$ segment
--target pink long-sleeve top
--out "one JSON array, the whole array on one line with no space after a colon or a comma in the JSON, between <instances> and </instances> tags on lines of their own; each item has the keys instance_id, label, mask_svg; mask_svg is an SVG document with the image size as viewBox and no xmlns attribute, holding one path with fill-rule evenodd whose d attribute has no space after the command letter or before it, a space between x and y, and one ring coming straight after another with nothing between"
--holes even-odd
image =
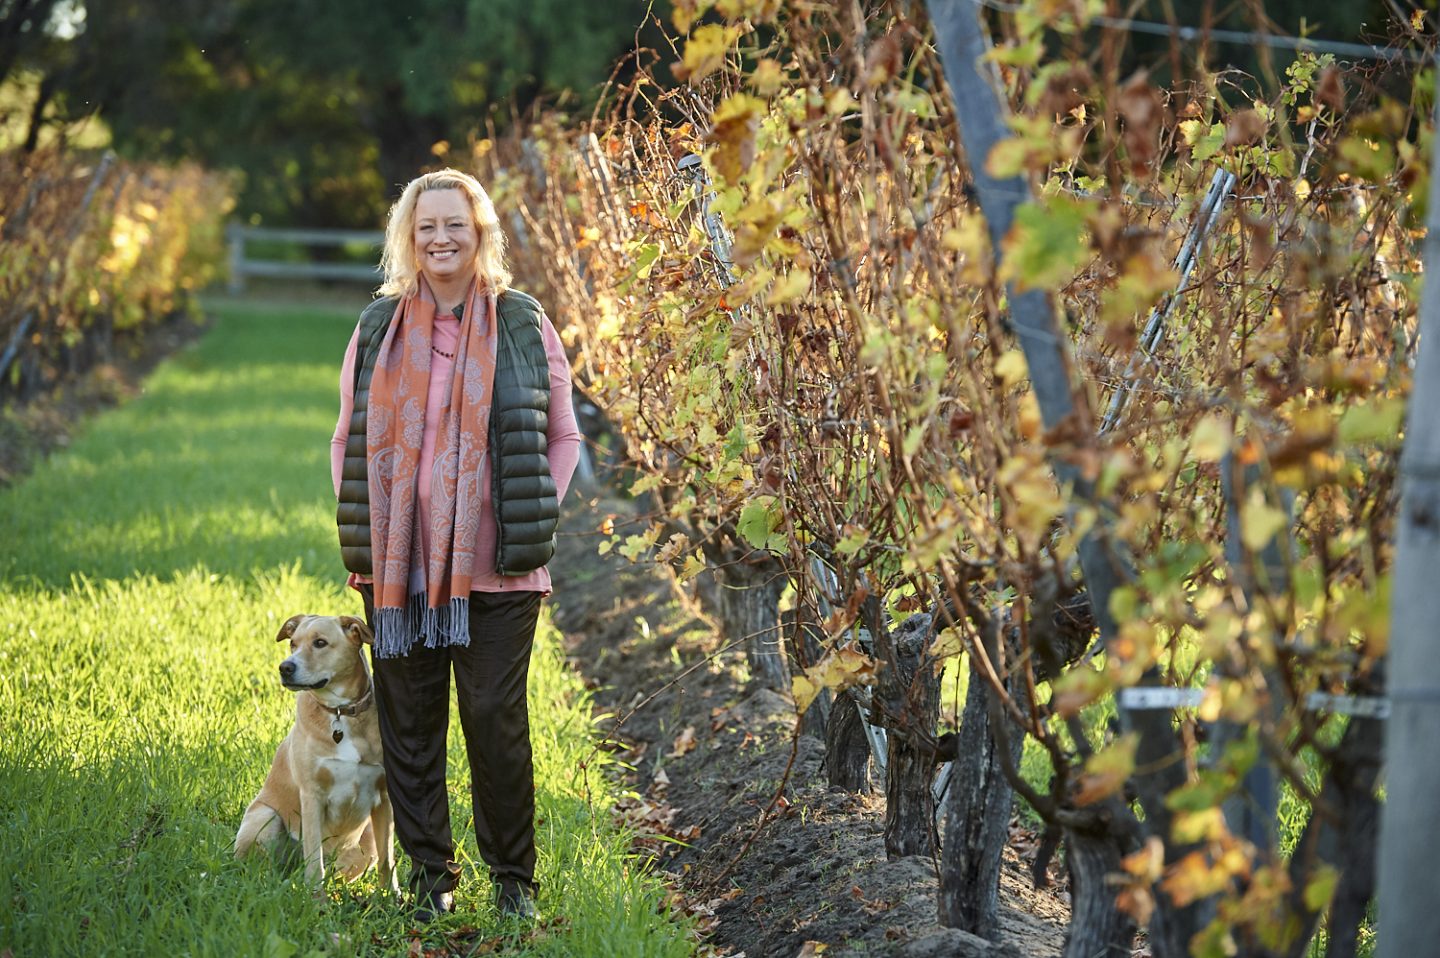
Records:
<instances>
[{"instance_id":1,"label":"pink long-sleeve top","mask_svg":"<svg viewBox=\"0 0 1440 958\"><path fill-rule=\"evenodd\" d=\"M557 500L562 502L576 467L582 438L573 412L571 378L564 347L548 316L542 315L542 337L549 362L551 392L548 419L548 461L557 491ZM520 576L500 576L495 570L497 542L496 522L491 504L491 456L486 456L480 479L482 508L475 551L475 566L471 589L483 592L536 591L548 594L553 590L548 566ZM454 361L440 353L455 354L461 319L442 309L435 316L432 342L437 352L432 352L424 435L422 440L418 476L430 476L441 411L450 386ZM340 413L332 441L331 460L334 489L338 498L349 425L354 406L353 388L359 329L358 325L347 347L340 374ZM421 483L418 497L419 525L422 535L429 536L431 492L428 483ZM370 581L366 578L352 577L352 584Z\"/></svg>"}]
</instances>

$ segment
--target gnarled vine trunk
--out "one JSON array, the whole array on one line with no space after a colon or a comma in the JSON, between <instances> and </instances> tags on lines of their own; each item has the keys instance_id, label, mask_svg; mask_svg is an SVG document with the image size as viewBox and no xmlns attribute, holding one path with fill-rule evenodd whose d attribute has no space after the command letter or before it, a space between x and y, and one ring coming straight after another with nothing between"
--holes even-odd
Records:
<instances>
[{"instance_id":1,"label":"gnarled vine trunk","mask_svg":"<svg viewBox=\"0 0 1440 958\"><path fill-rule=\"evenodd\" d=\"M931 789L935 768L935 737L938 720L940 684L926 651L932 634L932 615L922 614L910 617L889 635L877 639L876 645L883 661L880 682L875 694L880 705L880 723L889 729L886 768L886 796L885 845L888 858L893 859L910 855L932 855L936 848L934 801ZM883 632L883 625L871 622L877 632Z\"/></svg>"},{"instance_id":2,"label":"gnarled vine trunk","mask_svg":"<svg viewBox=\"0 0 1440 958\"><path fill-rule=\"evenodd\" d=\"M714 620L723 640L743 647L752 678L772 690L789 691L790 675L779 611L779 600L787 581L777 562L767 554L741 546L730 546L712 539L703 546L710 569L694 579L694 593L704 614Z\"/></svg>"},{"instance_id":3,"label":"gnarled vine trunk","mask_svg":"<svg viewBox=\"0 0 1440 958\"><path fill-rule=\"evenodd\" d=\"M1065 828L1066 855L1071 883L1072 915L1063 958L1131 958L1136 927L1131 917L1116 907L1116 889L1106 881L1108 876L1120 871L1125 852L1117 833L1105 824L1104 815L1092 825Z\"/></svg>"},{"instance_id":4,"label":"gnarled vine trunk","mask_svg":"<svg viewBox=\"0 0 1440 958\"><path fill-rule=\"evenodd\" d=\"M869 793L872 789L870 770L871 753L868 741L862 727L860 707L849 691L841 691L835 696L825 729L826 753L825 759L829 784L856 793Z\"/></svg>"},{"instance_id":5,"label":"gnarled vine trunk","mask_svg":"<svg viewBox=\"0 0 1440 958\"><path fill-rule=\"evenodd\" d=\"M984 678L972 664L945 809L945 841L941 859L939 903L939 922L996 941L999 936L998 897L1001 864L1013 802L1013 789L1003 773L1003 761L993 729L989 699L991 691ZM1018 763L1023 740L1021 734L1007 736L1011 763Z\"/></svg>"}]
</instances>

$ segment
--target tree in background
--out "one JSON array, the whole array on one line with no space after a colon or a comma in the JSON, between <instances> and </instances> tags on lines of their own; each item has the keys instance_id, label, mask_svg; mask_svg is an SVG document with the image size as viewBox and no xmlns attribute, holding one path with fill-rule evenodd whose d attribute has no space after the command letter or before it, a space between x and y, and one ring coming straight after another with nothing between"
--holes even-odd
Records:
<instances>
[{"instance_id":1,"label":"tree in background","mask_svg":"<svg viewBox=\"0 0 1440 958\"><path fill-rule=\"evenodd\" d=\"M97 113L108 123L121 154L158 159L186 159L243 172L238 212L271 221L344 226L375 226L396 187L435 159L435 144L464 138L469 130L506 127L540 100L593 101L615 62L630 50L652 4L640 0L424 0L402 5L375 0L123 0L71 6L74 37L63 38L46 25L57 3L41 0L0 0L0 69L27 57L42 70L41 88L57 122Z\"/></svg>"}]
</instances>

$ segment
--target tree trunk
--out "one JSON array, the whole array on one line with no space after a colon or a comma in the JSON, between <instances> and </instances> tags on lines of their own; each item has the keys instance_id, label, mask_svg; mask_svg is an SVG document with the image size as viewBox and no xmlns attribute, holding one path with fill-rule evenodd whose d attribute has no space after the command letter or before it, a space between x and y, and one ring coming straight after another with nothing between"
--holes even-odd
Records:
<instances>
[{"instance_id":1,"label":"tree trunk","mask_svg":"<svg viewBox=\"0 0 1440 958\"><path fill-rule=\"evenodd\" d=\"M877 694L884 697L884 724L890 731L887 750L885 847L890 860L910 855L933 855L937 845L934 798L931 789L935 768L935 738L938 721L940 684L926 653L932 633L932 618L928 613L910 617L883 642L877 640L877 648L888 646L891 658L883 668L890 676L888 682L883 674Z\"/></svg>"},{"instance_id":2,"label":"tree trunk","mask_svg":"<svg viewBox=\"0 0 1440 958\"><path fill-rule=\"evenodd\" d=\"M835 697L825 729L826 761L829 784L854 793L869 793L872 789L869 770L871 754L869 744L861 725L860 709L849 691L840 691Z\"/></svg>"},{"instance_id":3,"label":"tree trunk","mask_svg":"<svg viewBox=\"0 0 1440 958\"><path fill-rule=\"evenodd\" d=\"M1067 861L1071 882L1072 907L1071 922L1063 954L1064 958L1131 958L1136 927L1131 917L1117 908L1115 889L1107 883L1107 876L1120 871L1123 852L1118 840L1109 830L1102 827L1093 829L1066 828Z\"/></svg>"},{"instance_id":4,"label":"tree trunk","mask_svg":"<svg viewBox=\"0 0 1440 958\"><path fill-rule=\"evenodd\" d=\"M56 93L61 74L56 71L47 73L42 80L38 90L36 100L32 107L27 133L20 150L26 153L33 153L38 146L40 132L44 125L44 113Z\"/></svg>"},{"instance_id":5,"label":"tree trunk","mask_svg":"<svg viewBox=\"0 0 1440 958\"><path fill-rule=\"evenodd\" d=\"M1001 754L993 733L989 703L991 691L981 673L972 665L946 804L945 842L941 859L939 902L939 921L944 926L958 928L993 941L999 939L998 891L1003 850L1006 845L1014 792L1004 774ZM1024 738L1016 733L1008 736L1011 763L1018 763Z\"/></svg>"}]
</instances>

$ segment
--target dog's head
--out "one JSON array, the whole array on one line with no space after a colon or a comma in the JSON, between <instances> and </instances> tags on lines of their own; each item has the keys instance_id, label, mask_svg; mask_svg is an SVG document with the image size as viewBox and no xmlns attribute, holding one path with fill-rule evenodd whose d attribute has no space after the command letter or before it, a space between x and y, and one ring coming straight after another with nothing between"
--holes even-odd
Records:
<instances>
[{"instance_id":1,"label":"dog's head","mask_svg":"<svg viewBox=\"0 0 1440 958\"><path fill-rule=\"evenodd\" d=\"M336 681L342 681L363 666L359 647L373 640L372 632L362 620L349 616L324 616L300 614L292 617L283 624L277 636L279 642L289 641L290 655L278 666L282 684L291 691L319 690Z\"/></svg>"}]
</instances>

